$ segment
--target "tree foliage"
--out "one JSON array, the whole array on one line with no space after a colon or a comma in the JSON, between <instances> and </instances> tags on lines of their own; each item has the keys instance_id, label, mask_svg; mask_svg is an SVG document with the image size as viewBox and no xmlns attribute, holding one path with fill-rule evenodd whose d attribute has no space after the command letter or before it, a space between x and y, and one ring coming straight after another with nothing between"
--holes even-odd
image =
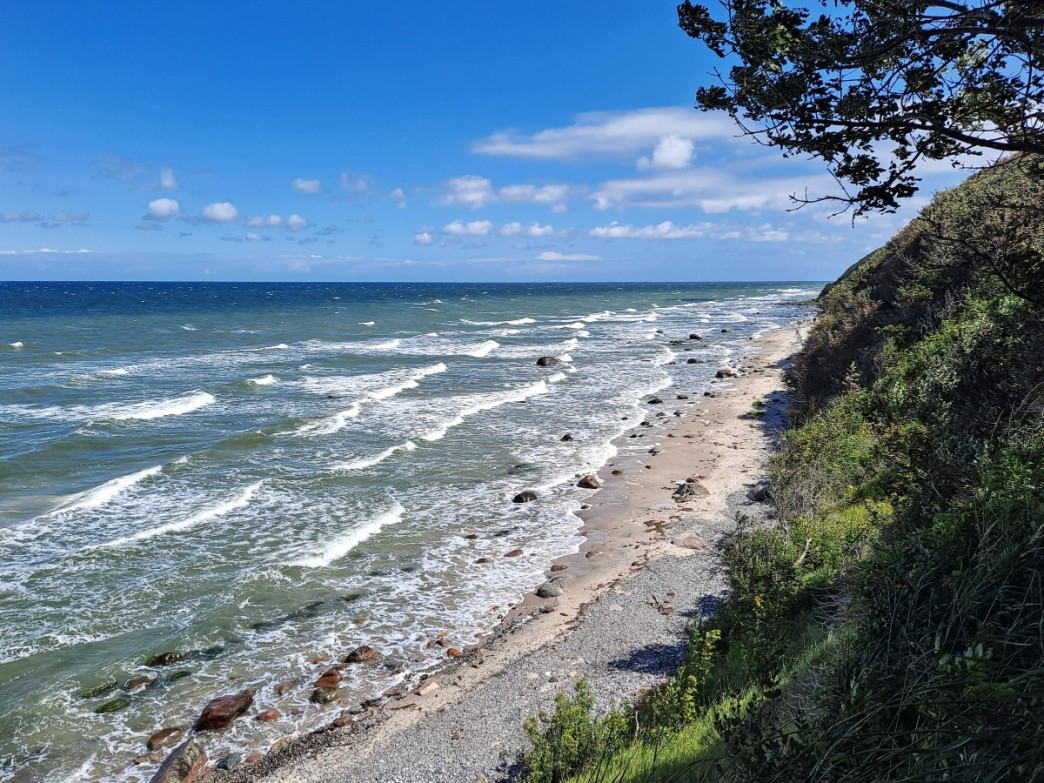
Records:
<instances>
[{"instance_id":1,"label":"tree foliage","mask_svg":"<svg viewBox=\"0 0 1044 783\"><path fill-rule=\"evenodd\" d=\"M746 133L764 144L782 148L785 155L809 154L824 159L844 194L811 200L837 200L861 213L895 211L900 200L917 192L919 163L987 153L1044 153L1044 0L810 0L818 13L784 0L721 0L724 19L715 18L706 6L686 1L678 7L680 27L729 63L728 71L715 71L716 83L698 89L697 108L728 111Z\"/></svg>"}]
</instances>

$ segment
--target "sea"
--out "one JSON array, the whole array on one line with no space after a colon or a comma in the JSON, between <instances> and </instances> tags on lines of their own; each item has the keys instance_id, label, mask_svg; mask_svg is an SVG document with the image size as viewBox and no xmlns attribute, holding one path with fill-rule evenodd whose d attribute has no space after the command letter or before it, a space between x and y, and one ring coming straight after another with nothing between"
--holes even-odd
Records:
<instances>
[{"instance_id":1,"label":"sea","mask_svg":"<svg viewBox=\"0 0 1044 783\"><path fill-rule=\"evenodd\" d=\"M460 650L478 642L542 581L551 560L579 550L580 508L591 495L575 479L650 446L621 437L649 415L648 396L663 395L666 413L697 401L723 365L735 365L756 350L756 337L804 318L821 284L452 284L0 283L0 781L150 780L156 763L134 764L150 734L166 726L190 727L209 699L250 688L256 708L227 731L205 735L209 757L248 752L325 725L344 709L398 686L410 687L448 660L444 643ZM311 686L326 655L335 663L360 644L379 651L379 661L346 669L340 706L311 704ZM149 658L169 651L182 657L168 666L146 666ZM269 724L251 719L254 711L275 707L282 716ZM533 503L512 502L525 489L537 493Z\"/></svg>"}]
</instances>

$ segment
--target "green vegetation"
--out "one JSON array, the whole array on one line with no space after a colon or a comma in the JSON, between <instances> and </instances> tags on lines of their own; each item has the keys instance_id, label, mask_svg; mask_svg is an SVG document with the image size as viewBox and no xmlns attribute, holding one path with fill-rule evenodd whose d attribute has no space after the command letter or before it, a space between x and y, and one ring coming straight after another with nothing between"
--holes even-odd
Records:
<instances>
[{"instance_id":1,"label":"green vegetation","mask_svg":"<svg viewBox=\"0 0 1044 783\"><path fill-rule=\"evenodd\" d=\"M1044 372L1044 317L1042 268L1044 183L1037 160L1018 158L974 176L959 188L939 194L923 214L886 245L851 268L820 299L820 316L791 374L794 424L769 469L778 519L769 527L743 520L721 551L730 577L730 594L716 617L689 629L687 662L675 676L634 705L602 720L592 716L590 693L579 685L574 698L560 696L555 714L528 724L538 751L523 760L531 781L1018 781L1044 778Z\"/></svg>"}]
</instances>

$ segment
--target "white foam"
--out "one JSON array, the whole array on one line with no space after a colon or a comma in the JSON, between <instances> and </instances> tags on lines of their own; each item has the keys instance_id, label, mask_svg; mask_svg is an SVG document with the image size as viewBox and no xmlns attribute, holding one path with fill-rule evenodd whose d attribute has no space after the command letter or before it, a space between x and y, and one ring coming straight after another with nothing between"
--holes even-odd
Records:
<instances>
[{"instance_id":1,"label":"white foam","mask_svg":"<svg viewBox=\"0 0 1044 783\"><path fill-rule=\"evenodd\" d=\"M199 329L198 328L190 324L183 324L180 328L186 331L196 331Z\"/></svg>"},{"instance_id":2,"label":"white foam","mask_svg":"<svg viewBox=\"0 0 1044 783\"><path fill-rule=\"evenodd\" d=\"M140 471L110 480L92 489L73 496L64 504L50 513L58 514L95 508L107 503L123 491L128 488L151 476L158 474L162 470L162 465L157 465Z\"/></svg>"},{"instance_id":3,"label":"white foam","mask_svg":"<svg viewBox=\"0 0 1044 783\"><path fill-rule=\"evenodd\" d=\"M406 509L397 501L393 501L392 507L372 519L365 522L360 526L332 539L313 555L295 560L287 564L311 568L318 568L327 566L345 556L357 546L376 534L385 527L401 522Z\"/></svg>"},{"instance_id":4,"label":"white foam","mask_svg":"<svg viewBox=\"0 0 1044 783\"><path fill-rule=\"evenodd\" d=\"M418 381L430 375L444 372L448 369L444 363L440 362L436 364L416 370L411 377L400 383L391 386L366 393L366 397L373 400L383 400L394 396L408 389L416 388L419 384Z\"/></svg>"},{"instance_id":5,"label":"white foam","mask_svg":"<svg viewBox=\"0 0 1044 783\"><path fill-rule=\"evenodd\" d=\"M549 390L548 381L542 381L502 393L472 395L482 399L464 407L455 417L437 428L421 436L424 441L437 441L445 437L449 430L463 423L465 419L478 413L494 409L503 405L523 401L531 397L546 394Z\"/></svg>"},{"instance_id":6,"label":"white foam","mask_svg":"<svg viewBox=\"0 0 1044 783\"><path fill-rule=\"evenodd\" d=\"M471 325L482 326L516 326L536 323L535 319L526 317L516 319L499 321L476 321L465 319L460 319L461 322Z\"/></svg>"},{"instance_id":7,"label":"white foam","mask_svg":"<svg viewBox=\"0 0 1044 783\"><path fill-rule=\"evenodd\" d=\"M284 350L289 349L289 345L285 343L281 343L276 345L270 346L266 346L256 350Z\"/></svg>"},{"instance_id":8,"label":"white foam","mask_svg":"<svg viewBox=\"0 0 1044 783\"><path fill-rule=\"evenodd\" d=\"M21 341L17 341L15 342L9 343L9 346L17 350L24 347L24 343Z\"/></svg>"},{"instance_id":9,"label":"white foam","mask_svg":"<svg viewBox=\"0 0 1044 783\"><path fill-rule=\"evenodd\" d=\"M559 372L553 374L547 378L547 383L554 383L559 382L565 380L567 376L563 372Z\"/></svg>"},{"instance_id":10,"label":"white foam","mask_svg":"<svg viewBox=\"0 0 1044 783\"><path fill-rule=\"evenodd\" d=\"M203 510L185 519L142 531L101 544L88 547L85 549L117 548L169 533L183 531L205 522L225 515L233 511L248 505L252 497L265 481L261 480L248 486L234 498Z\"/></svg>"},{"instance_id":11,"label":"white foam","mask_svg":"<svg viewBox=\"0 0 1044 783\"><path fill-rule=\"evenodd\" d=\"M102 417L118 420L151 420L159 418L186 414L216 402L216 398L211 394L204 392L195 392L182 397L163 400L157 403L148 402L124 406L112 409L109 414Z\"/></svg>"},{"instance_id":12,"label":"white foam","mask_svg":"<svg viewBox=\"0 0 1044 783\"><path fill-rule=\"evenodd\" d=\"M369 321L365 322L358 322L358 325L371 326L375 325L375 321Z\"/></svg>"},{"instance_id":13,"label":"white foam","mask_svg":"<svg viewBox=\"0 0 1044 783\"><path fill-rule=\"evenodd\" d=\"M581 319L583 322L589 323L605 319L612 315L612 311L602 311L597 313L593 313Z\"/></svg>"},{"instance_id":14,"label":"white foam","mask_svg":"<svg viewBox=\"0 0 1044 783\"><path fill-rule=\"evenodd\" d=\"M275 384L277 381L276 376L269 374L258 378L250 379L248 383L258 386L266 386Z\"/></svg>"},{"instance_id":15,"label":"white foam","mask_svg":"<svg viewBox=\"0 0 1044 783\"><path fill-rule=\"evenodd\" d=\"M356 401L348 408L338 412L331 416L303 425L295 431L297 435L320 436L333 434L345 428L350 420L358 416L361 411L361 405Z\"/></svg>"},{"instance_id":16,"label":"white foam","mask_svg":"<svg viewBox=\"0 0 1044 783\"><path fill-rule=\"evenodd\" d=\"M411 441L407 441L404 443L393 446L371 457L340 463L333 466L330 470L337 471L348 471L359 470L374 466L384 461L400 451L412 451L416 449L416 444Z\"/></svg>"},{"instance_id":17,"label":"white foam","mask_svg":"<svg viewBox=\"0 0 1044 783\"><path fill-rule=\"evenodd\" d=\"M494 340L487 340L470 350L464 350L462 354L478 358L487 356L490 352L499 346L499 343Z\"/></svg>"},{"instance_id":18,"label":"white foam","mask_svg":"<svg viewBox=\"0 0 1044 783\"><path fill-rule=\"evenodd\" d=\"M97 374L102 375L123 376L129 374L129 370L126 368L116 368L114 369L106 370L102 370Z\"/></svg>"}]
</instances>

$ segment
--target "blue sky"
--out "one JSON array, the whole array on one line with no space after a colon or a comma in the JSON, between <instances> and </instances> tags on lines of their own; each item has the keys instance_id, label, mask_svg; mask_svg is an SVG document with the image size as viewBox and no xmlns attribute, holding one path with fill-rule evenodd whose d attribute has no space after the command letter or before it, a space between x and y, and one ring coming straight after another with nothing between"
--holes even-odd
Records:
<instances>
[{"instance_id":1,"label":"blue sky","mask_svg":"<svg viewBox=\"0 0 1044 783\"><path fill-rule=\"evenodd\" d=\"M102 3L36 1L8 4L0 35L0 275L1 279L522 281L527 280L825 280L883 242L924 203L920 195L898 214L855 223L821 208L788 211L792 192L831 193L834 186L820 162L781 159L778 153L741 138L727 117L694 111L694 93L716 62L676 27L675 0L587 4L558 2L402 4L250 2ZM941 164L927 174L923 193L956 183L963 175Z\"/></svg>"}]
</instances>

